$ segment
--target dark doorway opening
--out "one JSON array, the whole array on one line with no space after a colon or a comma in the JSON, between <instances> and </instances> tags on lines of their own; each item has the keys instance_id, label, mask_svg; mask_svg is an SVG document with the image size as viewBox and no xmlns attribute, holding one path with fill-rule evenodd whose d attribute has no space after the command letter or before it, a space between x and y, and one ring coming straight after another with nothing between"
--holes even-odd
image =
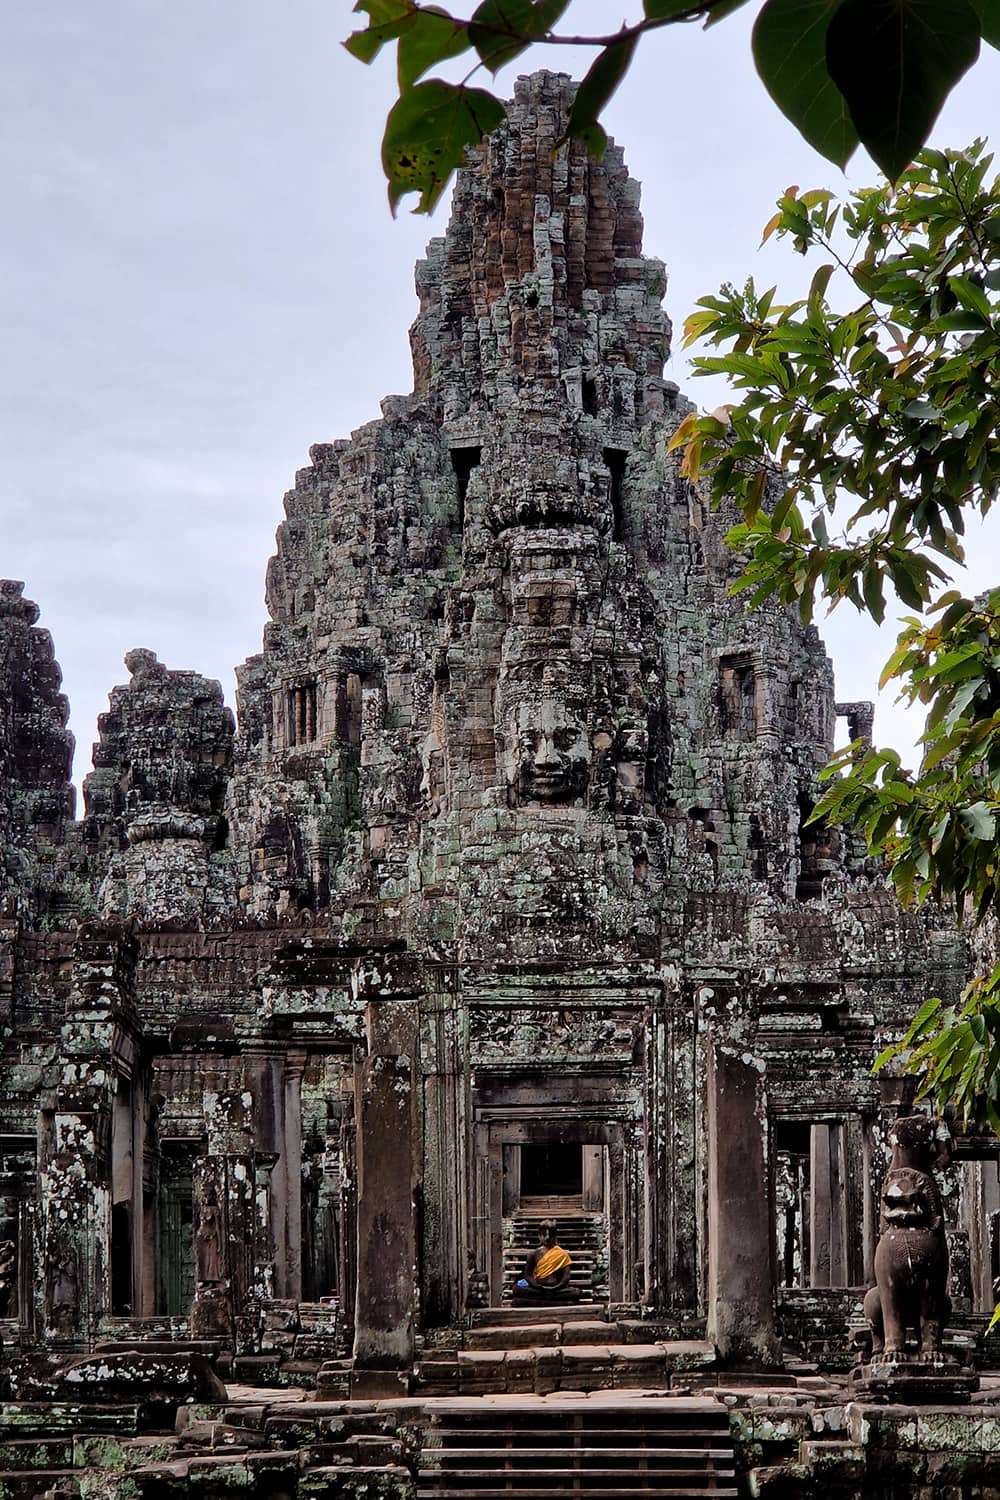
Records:
<instances>
[{"instance_id":1,"label":"dark doorway opening","mask_svg":"<svg viewBox=\"0 0 1000 1500\"><path fill-rule=\"evenodd\" d=\"M132 1298L133 1274L132 1227L130 1207L125 1201L112 1204L110 1254L112 1314L116 1316L128 1316L133 1313Z\"/></svg>"},{"instance_id":2,"label":"dark doorway opening","mask_svg":"<svg viewBox=\"0 0 1000 1500\"><path fill-rule=\"evenodd\" d=\"M521 1192L522 1200L526 1197L559 1197L581 1195L583 1187L582 1149L579 1143L566 1144L555 1143L551 1144L526 1144L521 1149Z\"/></svg>"}]
</instances>

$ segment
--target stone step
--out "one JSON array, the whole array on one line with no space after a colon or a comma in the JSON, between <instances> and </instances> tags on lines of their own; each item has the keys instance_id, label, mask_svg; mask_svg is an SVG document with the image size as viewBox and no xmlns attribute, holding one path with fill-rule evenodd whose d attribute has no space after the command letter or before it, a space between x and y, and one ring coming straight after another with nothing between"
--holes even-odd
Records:
<instances>
[{"instance_id":1,"label":"stone step","mask_svg":"<svg viewBox=\"0 0 1000 1500\"><path fill-rule=\"evenodd\" d=\"M343 1500L349 1496L366 1497L412 1495L406 1472L395 1466L374 1466L362 1468L346 1468L341 1465L312 1468L298 1479L297 1500Z\"/></svg>"},{"instance_id":2,"label":"stone step","mask_svg":"<svg viewBox=\"0 0 1000 1500\"><path fill-rule=\"evenodd\" d=\"M637 1442L652 1452L673 1451L682 1441L686 1452L690 1443L695 1443L697 1452L727 1453L732 1449L728 1416L724 1414L721 1423L714 1425L709 1417L681 1417L672 1425L666 1422L625 1424L603 1428L589 1423L584 1427L566 1425L540 1427L510 1423L493 1427L479 1426L458 1427L453 1424L441 1429L442 1445L426 1448L424 1452L437 1456L446 1455L454 1451L483 1451L490 1445L499 1452L509 1453L511 1441L516 1438L519 1450L531 1456L537 1452L548 1452L557 1440L562 1440L564 1454L573 1454L576 1442L585 1437L590 1448L603 1453L616 1444L622 1448L628 1443L630 1452L635 1455ZM473 1438L482 1436L487 1441L483 1448L469 1446ZM451 1443L454 1438L461 1438L466 1445L465 1449ZM609 1446L598 1440L605 1436L615 1441ZM536 1446L535 1438L544 1440ZM672 1445L664 1449L661 1444Z\"/></svg>"},{"instance_id":3,"label":"stone step","mask_svg":"<svg viewBox=\"0 0 1000 1500\"><path fill-rule=\"evenodd\" d=\"M708 1479L735 1482L734 1464L691 1466L677 1465L649 1466L646 1451L638 1450L632 1453L630 1468L604 1466L588 1460L578 1466L554 1462L549 1466L541 1464L515 1467L500 1465L487 1470L467 1466L421 1470L421 1484L454 1490L465 1482L478 1491L494 1487L498 1481L511 1482L516 1493L521 1492L526 1484L534 1485L540 1482L561 1486L571 1480L576 1487L611 1489L622 1487L648 1492L650 1481L655 1481L655 1489L668 1482L685 1487L703 1487Z\"/></svg>"},{"instance_id":4,"label":"stone step","mask_svg":"<svg viewBox=\"0 0 1000 1500\"><path fill-rule=\"evenodd\" d=\"M673 1500L677 1497L705 1496L717 1500L739 1500L739 1492L734 1485L700 1484L694 1485L662 1485L657 1475L648 1475L646 1484L642 1484L642 1476L636 1474L634 1485L594 1485L582 1476L574 1476L574 1483L565 1485L532 1484L531 1477L525 1474L515 1487L462 1489L463 1481L459 1481L459 1487L417 1485L417 1500L467 1500L472 1496L480 1496L482 1500L549 1500L562 1500L563 1496L579 1500L583 1493L595 1500L628 1500L634 1496L657 1496L659 1500Z\"/></svg>"},{"instance_id":5,"label":"stone step","mask_svg":"<svg viewBox=\"0 0 1000 1500\"><path fill-rule=\"evenodd\" d=\"M469 1330L463 1341L463 1347L470 1349L498 1349L537 1346L563 1346L585 1343L624 1342L618 1325L595 1319L589 1321L581 1319L574 1322L503 1324L484 1326Z\"/></svg>"},{"instance_id":6,"label":"stone step","mask_svg":"<svg viewBox=\"0 0 1000 1500\"><path fill-rule=\"evenodd\" d=\"M638 1500L642 1497L736 1497L735 1460L727 1410L717 1403L649 1399L642 1403L593 1399L517 1406L485 1402L481 1407L449 1408L435 1418L431 1430L437 1444L422 1451L416 1500L511 1500L543 1500L587 1496L602 1500Z\"/></svg>"},{"instance_id":7,"label":"stone step","mask_svg":"<svg viewBox=\"0 0 1000 1500\"><path fill-rule=\"evenodd\" d=\"M74 1494L79 1494L79 1472L69 1469L30 1468L26 1470L0 1470L0 1495L5 1500L36 1500L50 1490Z\"/></svg>"},{"instance_id":8,"label":"stone step","mask_svg":"<svg viewBox=\"0 0 1000 1500\"><path fill-rule=\"evenodd\" d=\"M677 1376L709 1368L715 1363L715 1347L707 1343L680 1343L650 1345L610 1344L489 1350L432 1351L422 1358L416 1369L416 1390L423 1395L532 1394L578 1391L582 1392L643 1389L666 1391Z\"/></svg>"},{"instance_id":9,"label":"stone step","mask_svg":"<svg viewBox=\"0 0 1000 1500\"><path fill-rule=\"evenodd\" d=\"M294 1493L301 1468L301 1458L298 1451L259 1449L241 1453L221 1452L181 1458L167 1463L156 1463L134 1469L129 1476L134 1487L132 1491L144 1500L158 1500L161 1495L213 1495L217 1493L258 1495L279 1492Z\"/></svg>"},{"instance_id":10,"label":"stone step","mask_svg":"<svg viewBox=\"0 0 1000 1500\"><path fill-rule=\"evenodd\" d=\"M137 1404L96 1406L53 1401L26 1402L6 1402L0 1405L0 1440L13 1439L30 1436L53 1437L59 1434L92 1433L115 1433L133 1435L139 1430L140 1408Z\"/></svg>"},{"instance_id":11,"label":"stone step","mask_svg":"<svg viewBox=\"0 0 1000 1500\"><path fill-rule=\"evenodd\" d=\"M514 1309L508 1308L487 1308L474 1310L470 1316L470 1327L513 1325L523 1326L533 1323L549 1324L553 1322L592 1321L597 1317L607 1321L607 1313L600 1313L599 1308L607 1308L607 1303L599 1304L595 1307L582 1308L578 1303L564 1304L554 1303L537 1309L527 1307Z\"/></svg>"},{"instance_id":12,"label":"stone step","mask_svg":"<svg viewBox=\"0 0 1000 1500\"><path fill-rule=\"evenodd\" d=\"M487 1463L494 1472L498 1463L530 1467L555 1465L565 1471L568 1456L575 1463L596 1461L599 1465L611 1465L613 1459L634 1466L637 1460L667 1467L704 1470L726 1455L725 1445L716 1448L652 1447L646 1439L639 1449L634 1444L622 1447L572 1445L537 1448L509 1445L504 1447L430 1448L422 1451L422 1466L444 1468L455 1473L454 1460L466 1471L482 1474ZM607 1472L619 1472L613 1465Z\"/></svg>"},{"instance_id":13,"label":"stone step","mask_svg":"<svg viewBox=\"0 0 1000 1500\"><path fill-rule=\"evenodd\" d=\"M39 1468L56 1471L73 1464L74 1441L72 1433L56 1437L39 1436L20 1438L0 1438L0 1471L20 1471Z\"/></svg>"}]
</instances>

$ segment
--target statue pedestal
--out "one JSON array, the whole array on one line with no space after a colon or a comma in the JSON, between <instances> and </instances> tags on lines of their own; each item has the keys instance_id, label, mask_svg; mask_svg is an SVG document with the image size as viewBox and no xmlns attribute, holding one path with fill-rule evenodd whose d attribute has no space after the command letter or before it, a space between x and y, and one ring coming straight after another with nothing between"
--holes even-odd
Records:
<instances>
[{"instance_id":1,"label":"statue pedestal","mask_svg":"<svg viewBox=\"0 0 1000 1500\"><path fill-rule=\"evenodd\" d=\"M915 1405L964 1403L979 1387L979 1377L976 1372L960 1365L953 1357L943 1354L925 1355L913 1354L874 1356L869 1363L858 1367L852 1373L851 1380L858 1393L870 1399L880 1399L892 1404Z\"/></svg>"},{"instance_id":2,"label":"statue pedestal","mask_svg":"<svg viewBox=\"0 0 1000 1500\"><path fill-rule=\"evenodd\" d=\"M229 1282L217 1282L212 1284L198 1283L193 1301L190 1318L191 1335L195 1338L218 1337L231 1341L233 1333L233 1321Z\"/></svg>"},{"instance_id":3,"label":"statue pedestal","mask_svg":"<svg viewBox=\"0 0 1000 1500\"><path fill-rule=\"evenodd\" d=\"M578 1304L581 1298L581 1294L579 1288L564 1287L550 1292L530 1287L514 1287L511 1292L511 1303L516 1306L545 1307L555 1308Z\"/></svg>"}]
</instances>

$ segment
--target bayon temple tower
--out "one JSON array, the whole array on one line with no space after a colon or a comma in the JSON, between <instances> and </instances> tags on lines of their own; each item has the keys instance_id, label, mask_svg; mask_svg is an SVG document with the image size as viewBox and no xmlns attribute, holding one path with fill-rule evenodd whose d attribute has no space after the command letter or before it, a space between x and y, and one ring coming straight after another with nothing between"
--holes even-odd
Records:
<instances>
[{"instance_id":1,"label":"bayon temple tower","mask_svg":"<svg viewBox=\"0 0 1000 1500\"><path fill-rule=\"evenodd\" d=\"M153 1341L220 1340L242 1378L296 1381L343 1393L465 1391L473 1332L551 1318L552 1295L524 1275L529 1251L554 1237L572 1258L556 1301L604 1327L591 1343L624 1348L681 1340L715 1358L764 1362L845 1350L860 1289L870 1281L887 1123L904 1103L901 1080L872 1077L873 1057L928 993L957 994L966 956L946 919L902 912L850 837L807 823L830 751L871 726L869 705L836 703L832 666L816 631L776 604L751 613L728 591L741 566L723 541L731 519L681 476L668 439L690 405L663 373L670 345L663 263L644 254L638 189L614 144L598 164L578 142L555 151L572 93L568 79L540 73L519 82L507 125L468 157L448 230L418 265L412 389L348 439L317 443L287 496L268 575L264 647L240 667L236 721L216 683L136 649L101 721L81 819L74 820L67 711L51 641L17 582L0 590L0 1038L0 1237L12 1266L2 1327L7 1344L70 1350ZM992 1304L998 1196L995 1143L961 1137L947 1197L955 1307L974 1316Z\"/></svg>"}]
</instances>

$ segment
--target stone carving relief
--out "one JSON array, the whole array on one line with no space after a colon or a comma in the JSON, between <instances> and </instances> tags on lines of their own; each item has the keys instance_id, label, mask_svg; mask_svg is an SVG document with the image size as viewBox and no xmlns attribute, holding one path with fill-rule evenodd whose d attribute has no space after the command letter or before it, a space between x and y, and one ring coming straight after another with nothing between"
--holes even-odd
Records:
<instances>
[{"instance_id":1,"label":"stone carving relief","mask_svg":"<svg viewBox=\"0 0 1000 1500\"><path fill-rule=\"evenodd\" d=\"M508 783L514 790L518 804L553 804L577 801L586 795L591 759L589 731L583 715L570 703L550 690L536 701L521 702L514 708L504 727L506 756L505 761Z\"/></svg>"},{"instance_id":2,"label":"stone carving relief","mask_svg":"<svg viewBox=\"0 0 1000 1500\"><path fill-rule=\"evenodd\" d=\"M555 1057L562 1061L570 1057L616 1059L624 1063L631 1062L641 1028L641 1019L633 1009L615 1009L596 1013L589 1009L516 1006L499 1010L494 1007L470 1010L470 1047L473 1057L482 1062Z\"/></svg>"},{"instance_id":3,"label":"stone carving relief","mask_svg":"<svg viewBox=\"0 0 1000 1500\"><path fill-rule=\"evenodd\" d=\"M593 752L586 708L588 697L579 664L559 659L537 658L531 661L505 663L501 670L496 702L498 757L511 806L544 807L586 803Z\"/></svg>"}]
</instances>

